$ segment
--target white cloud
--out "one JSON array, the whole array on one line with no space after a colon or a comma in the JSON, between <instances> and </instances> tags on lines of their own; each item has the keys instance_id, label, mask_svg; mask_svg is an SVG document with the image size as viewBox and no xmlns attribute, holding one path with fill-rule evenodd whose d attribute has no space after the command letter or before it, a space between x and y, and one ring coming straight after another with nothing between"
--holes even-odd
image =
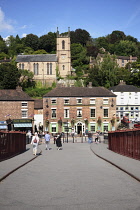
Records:
<instances>
[{"instance_id":1,"label":"white cloud","mask_svg":"<svg viewBox=\"0 0 140 210\"><path fill-rule=\"evenodd\" d=\"M8 22L5 18L5 17L4 13L1 9L0 7L0 32L7 31L13 31L14 29L14 27L10 24Z\"/></svg>"},{"instance_id":2,"label":"white cloud","mask_svg":"<svg viewBox=\"0 0 140 210\"><path fill-rule=\"evenodd\" d=\"M27 35L28 34L24 33L23 32L22 37L26 37Z\"/></svg>"},{"instance_id":3,"label":"white cloud","mask_svg":"<svg viewBox=\"0 0 140 210\"><path fill-rule=\"evenodd\" d=\"M24 25L20 27L20 29L24 29L27 28L27 25Z\"/></svg>"}]
</instances>

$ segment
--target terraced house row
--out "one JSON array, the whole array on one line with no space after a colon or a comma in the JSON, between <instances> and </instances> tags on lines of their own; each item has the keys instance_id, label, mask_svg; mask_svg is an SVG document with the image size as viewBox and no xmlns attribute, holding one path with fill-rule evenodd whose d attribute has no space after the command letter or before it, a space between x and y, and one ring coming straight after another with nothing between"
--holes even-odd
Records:
<instances>
[{"instance_id":1,"label":"terraced house row","mask_svg":"<svg viewBox=\"0 0 140 210\"><path fill-rule=\"evenodd\" d=\"M70 133L72 129L79 134L84 133L86 129L90 130L93 132L97 130L104 131L110 130L115 129L115 123L111 123L111 120L115 117L116 109L116 95L110 91L102 87L64 87L58 86L43 97L43 114L37 112L35 108L35 100L31 98L24 93L20 87L15 90L0 90L0 109L1 111L0 116L1 128L8 123L9 117L12 122L12 126L11 129L16 130L30 130L34 131L34 126L40 123L43 125L43 130L49 130L51 133L66 132L68 127ZM43 122L38 121L37 114L42 115Z\"/></svg>"}]
</instances>

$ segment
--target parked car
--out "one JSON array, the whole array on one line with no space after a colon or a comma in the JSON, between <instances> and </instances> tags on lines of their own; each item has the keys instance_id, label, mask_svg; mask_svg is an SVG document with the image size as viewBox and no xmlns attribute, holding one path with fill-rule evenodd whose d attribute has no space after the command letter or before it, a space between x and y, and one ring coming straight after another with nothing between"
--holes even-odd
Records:
<instances>
[{"instance_id":1,"label":"parked car","mask_svg":"<svg viewBox=\"0 0 140 210\"><path fill-rule=\"evenodd\" d=\"M140 122L136 124L134 124L134 128L140 128Z\"/></svg>"}]
</instances>

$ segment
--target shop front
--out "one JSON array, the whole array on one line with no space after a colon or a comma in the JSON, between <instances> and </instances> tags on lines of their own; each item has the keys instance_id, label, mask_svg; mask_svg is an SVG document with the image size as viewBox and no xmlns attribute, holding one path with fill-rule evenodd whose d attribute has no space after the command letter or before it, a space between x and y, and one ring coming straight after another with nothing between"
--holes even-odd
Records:
<instances>
[{"instance_id":1,"label":"shop front","mask_svg":"<svg viewBox=\"0 0 140 210\"><path fill-rule=\"evenodd\" d=\"M12 128L16 131L23 131L28 132L29 129L32 133L32 119L14 119L13 122L13 127L15 128Z\"/></svg>"},{"instance_id":2,"label":"shop front","mask_svg":"<svg viewBox=\"0 0 140 210\"><path fill-rule=\"evenodd\" d=\"M7 130L7 122L5 121L0 121L0 130Z\"/></svg>"}]
</instances>

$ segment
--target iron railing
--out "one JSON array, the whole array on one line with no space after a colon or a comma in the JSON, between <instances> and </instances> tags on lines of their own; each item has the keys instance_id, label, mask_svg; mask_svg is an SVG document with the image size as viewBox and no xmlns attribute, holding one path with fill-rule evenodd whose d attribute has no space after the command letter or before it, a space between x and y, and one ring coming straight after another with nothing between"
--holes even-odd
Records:
<instances>
[{"instance_id":1,"label":"iron railing","mask_svg":"<svg viewBox=\"0 0 140 210\"><path fill-rule=\"evenodd\" d=\"M123 130L113 131L108 133L108 141L109 149L113 151L122 155L130 157L135 159L140 160L140 129L132 129L134 130L126 129L128 130Z\"/></svg>"},{"instance_id":2,"label":"iron railing","mask_svg":"<svg viewBox=\"0 0 140 210\"><path fill-rule=\"evenodd\" d=\"M10 132L5 131L1 131L0 134L0 161L1 161L8 158L12 157L25 151L26 149L26 134L23 132L10 131Z\"/></svg>"}]
</instances>

